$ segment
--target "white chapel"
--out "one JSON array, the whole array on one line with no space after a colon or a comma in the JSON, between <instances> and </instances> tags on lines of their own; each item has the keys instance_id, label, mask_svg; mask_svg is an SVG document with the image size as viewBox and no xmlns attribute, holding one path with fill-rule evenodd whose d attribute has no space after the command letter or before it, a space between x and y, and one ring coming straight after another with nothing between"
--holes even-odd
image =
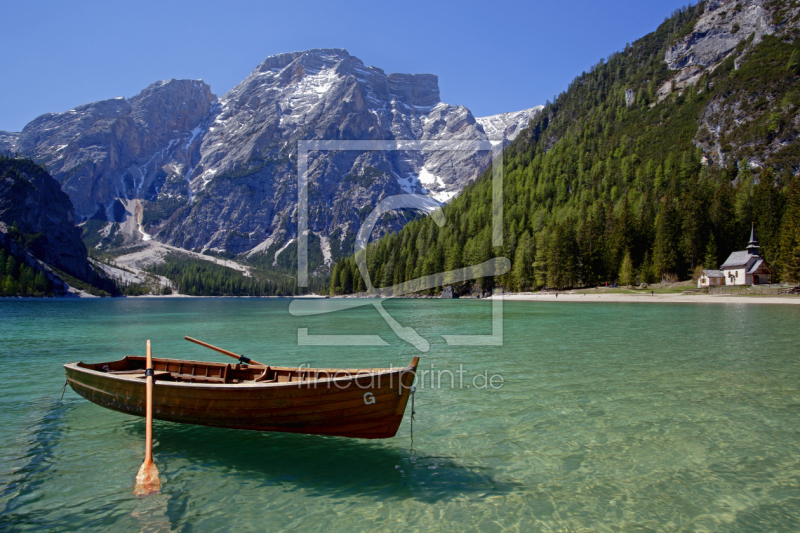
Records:
<instances>
[{"instance_id":1,"label":"white chapel","mask_svg":"<svg viewBox=\"0 0 800 533\"><path fill-rule=\"evenodd\" d=\"M725 285L748 285L769 284L773 273L768 264L759 254L759 246L756 240L753 225L749 242L746 250L733 252L727 259L720 268L723 276Z\"/></svg>"}]
</instances>

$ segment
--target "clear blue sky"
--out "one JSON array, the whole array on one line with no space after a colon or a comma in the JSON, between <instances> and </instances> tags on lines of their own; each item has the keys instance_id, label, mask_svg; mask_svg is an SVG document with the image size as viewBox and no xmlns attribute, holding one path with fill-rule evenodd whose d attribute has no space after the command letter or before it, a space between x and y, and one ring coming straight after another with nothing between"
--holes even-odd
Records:
<instances>
[{"instance_id":1,"label":"clear blue sky","mask_svg":"<svg viewBox=\"0 0 800 533\"><path fill-rule=\"evenodd\" d=\"M477 117L539 105L565 89L570 81L599 60L652 30L687 0L527 1L386 2L248 1L117 1L52 2L13 0L4 4L0 40L3 58L0 79L0 130L20 131L28 121L45 112L61 112L82 104L118 96L132 96L154 81L172 78L204 79L219 97L247 76L267 56L283 52L329 47L344 48L368 64L388 72L437 73L443 102L468 106Z\"/></svg>"}]
</instances>

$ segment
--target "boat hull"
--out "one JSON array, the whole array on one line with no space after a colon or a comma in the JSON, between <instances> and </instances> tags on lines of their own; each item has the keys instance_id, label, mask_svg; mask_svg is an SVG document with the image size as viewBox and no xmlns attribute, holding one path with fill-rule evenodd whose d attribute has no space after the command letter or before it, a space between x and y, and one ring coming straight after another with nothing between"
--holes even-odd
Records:
<instances>
[{"instance_id":1,"label":"boat hull","mask_svg":"<svg viewBox=\"0 0 800 533\"><path fill-rule=\"evenodd\" d=\"M371 439L392 437L396 434L404 414L416 368L417 359L407 368L364 371L325 369L331 379L304 379L299 372L293 382L290 370L288 381L263 383L247 380L236 383L203 383L158 380L159 368L169 369L170 360L154 359L157 376L153 390L153 415L156 419L188 424L247 430L301 433ZM67 381L75 392L92 402L104 407L128 414L145 416L145 381L142 376L112 374L106 369L123 366L118 362L90 365L75 362L65 365ZM191 364L209 366L215 364L181 361L182 366ZM218 365L241 369L242 365ZM311 369L311 376L319 375L317 370ZM243 367L253 369L264 367Z\"/></svg>"}]
</instances>

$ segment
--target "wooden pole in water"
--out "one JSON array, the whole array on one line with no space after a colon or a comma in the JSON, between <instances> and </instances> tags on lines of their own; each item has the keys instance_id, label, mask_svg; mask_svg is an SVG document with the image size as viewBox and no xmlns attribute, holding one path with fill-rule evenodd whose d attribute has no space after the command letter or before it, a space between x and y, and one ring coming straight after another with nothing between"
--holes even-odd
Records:
<instances>
[{"instance_id":1,"label":"wooden pole in water","mask_svg":"<svg viewBox=\"0 0 800 533\"><path fill-rule=\"evenodd\" d=\"M134 492L137 496L144 496L158 493L160 489L160 481L158 475L158 470L152 459L152 436L153 408L152 404L153 388L153 371L151 348L150 340L147 340L146 348L146 436L145 459L136 477L136 486Z\"/></svg>"}]
</instances>

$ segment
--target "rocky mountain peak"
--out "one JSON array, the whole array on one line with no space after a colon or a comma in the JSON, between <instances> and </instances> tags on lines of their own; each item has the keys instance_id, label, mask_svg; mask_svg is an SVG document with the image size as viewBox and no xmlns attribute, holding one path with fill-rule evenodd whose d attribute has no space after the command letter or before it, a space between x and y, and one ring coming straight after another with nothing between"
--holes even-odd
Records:
<instances>
[{"instance_id":1,"label":"rocky mountain peak","mask_svg":"<svg viewBox=\"0 0 800 533\"><path fill-rule=\"evenodd\" d=\"M501 139L513 140L529 124L532 119L540 113L544 106L540 105L535 107L515 112L508 112L485 117L480 117L476 119L483 129L486 135L492 140Z\"/></svg>"},{"instance_id":2,"label":"rocky mountain peak","mask_svg":"<svg viewBox=\"0 0 800 533\"><path fill-rule=\"evenodd\" d=\"M117 98L79 107L65 113L42 115L27 126L17 139L12 133L0 138L8 146L21 146L24 153L47 165L74 202L78 219L95 218L109 222L103 233L108 238L119 210L114 207L136 199L142 204L141 234L179 247L237 254L262 254L277 263L296 237L297 142L301 140L478 140L511 138L538 112L538 108L477 120L467 107L442 104L437 75L392 73L368 65L343 49L317 49L270 56L218 100L201 80L172 80L156 82L131 99ZM489 152L318 152L309 153L309 228L325 262L347 253L366 210L388 195L413 192L447 202L491 163ZM416 215L404 213L386 219L378 232L399 228Z\"/></svg>"},{"instance_id":3,"label":"rocky mountain peak","mask_svg":"<svg viewBox=\"0 0 800 533\"><path fill-rule=\"evenodd\" d=\"M388 76L389 84L389 88L391 96L409 105L421 108L430 108L441 102L438 84L438 76L430 74L401 74L395 73Z\"/></svg>"},{"instance_id":4,"label":"rocky mountain peak","mask_svg":"<svg viewBox=\"0 0 800 533\"><path fill-rule=\"evenodd\" d=\"M209 113L215 97L207 84L199 80L169 80L154 83L132 98L119 97L83 105L62 113L47 113L31 121L19 135L15 145L19 151L40 163L44 163L72 200L79 219L86 219L105 209L118 198L131 198L153 195L166 174L162 167L182 143L192 138L192 131Z\"/></svg>"}]
</instances>

